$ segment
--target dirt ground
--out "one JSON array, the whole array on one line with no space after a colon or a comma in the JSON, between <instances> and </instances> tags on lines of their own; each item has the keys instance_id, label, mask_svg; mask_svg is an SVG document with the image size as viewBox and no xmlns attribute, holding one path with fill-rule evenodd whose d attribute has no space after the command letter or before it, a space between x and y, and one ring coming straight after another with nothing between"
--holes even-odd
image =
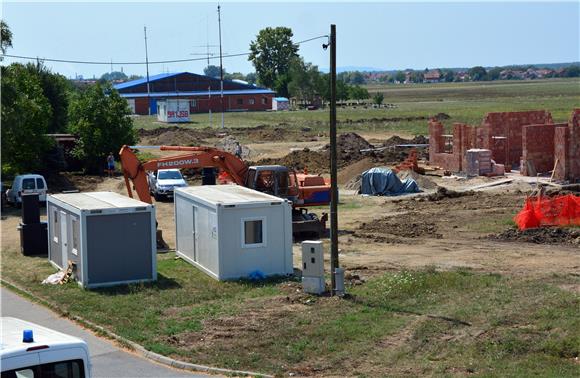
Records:
<instances>
[{"instance_id":1,"label":"dirt ground","mask_svg":"<svg viewBox=\"0 0 580 378\"><path fill-rule=\"evenodd\" d=\"M519 233L510 221L523 205L525 197L533 188L533 182L527 182L523 178L507 184L475 192L464 191L469 188L488 184L503 179L480 177L468 179L460 177L444 177L441 172L429 171L427 175L404 172L399 174L402 179L409 176L416 180L424 193L399 197L368 197L357 195L348 185L364 171L375 166L392 166L405 157L408 149L391 150L395 153L366 153L359 150L400 144L428 142L423 136L407 139L392 135L374 135L372 144L358 134L348 133L339 135L340 168L338 178L341 187L339 215L341 262L354 273L367 276L386 270L432 266L440 268L467 267L475 270L535 275L556 272L580 273L579 237L577 229L572 231L543 231L539 233ZM260 160L260 164L280 163L298 169L308 168L313 173L328 173L328 146L320 143L324 139L307 129L289 132L282 127L268 128L259 126L251 129L228 129L221 133L207 129L197 130L172 127L153 130L139 130L140 144L183 144L187 142L230 146L239 139L250 157L268 155L268 150L275 150L279 156ZM113 178L75 174L63 174L49 179L49 187L56 191L76 189L82 191L111 191L127 194L121 175ZM19 212L8 207L2 212L2 248L19 248L19 235L16 229L19 222ZM156 206L159 226L170 247L175 245L173 206L171 202L157 202ZM294 244L295 266L299 266L300 245ZM295 150L299 144L307 144L317 151L308 148ZM199 180L192 176L189 184L199 185ZM254 142L249 145L244 144L249 138ZM293 151L283 156L284 151Z\"/></svg>"}]
</instances>

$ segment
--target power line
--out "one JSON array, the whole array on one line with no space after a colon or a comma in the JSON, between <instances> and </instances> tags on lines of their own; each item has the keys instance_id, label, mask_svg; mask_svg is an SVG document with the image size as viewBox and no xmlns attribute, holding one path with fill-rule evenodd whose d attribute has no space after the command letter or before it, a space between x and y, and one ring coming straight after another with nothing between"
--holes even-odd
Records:
<instances>
[{"instance_id":1,"label":"power line","mask_svg":"<svg viewBox=\"0 0 580 378\"><path fill-rule=\"evenodd\" d=\"M38 60L48 62L50 62L80 64L99 65L136 65L177 63L199 61L211 59L219 59L219 57L190 58L186 59L164 60L160 61L138 62L134 62L90 61L72 60L49 58L45 58L8 54L0 54L0 57L5 57L22 59L33 60ZM295 43L297 45L323 38L328 38L328 34L319 36L300 41ZM244 53L222 55L222 58L227 58L251 55L249 51Z\"/></svg>"}]
</instances>

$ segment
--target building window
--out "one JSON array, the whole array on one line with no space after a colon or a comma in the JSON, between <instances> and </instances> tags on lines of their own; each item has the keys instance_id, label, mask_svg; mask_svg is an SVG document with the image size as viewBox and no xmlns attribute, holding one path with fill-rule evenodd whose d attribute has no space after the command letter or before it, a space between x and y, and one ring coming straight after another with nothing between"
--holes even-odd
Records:
<instances>
[{"instance_id":1,"label":"building window","mask_svg":"<svg viewBox=\"0 0 580 378\"><path fill-rule=\"evenodd\" d=\"M190 100L190 106L191 108L195 108L197 105L196 101L197 100L194 99Z\"/></svg>"},{"instance_id":2,"label":"building window","mask_svg":"<svg viewBox=\"0 0 580 378\"><path fill-rule=\"evenodd\" d=\"M246 218L242 219L242 248L262 247L266 245L265 230L265 220L264 216L259 218Z\"/></svg>"},{"instance_id":3,"label":"building window","mask_svg":"<svg viewBox=\"0 0 580 378\"><path fill-rule=\"evenodd\" d=\"M237 98L237 105L243 105L243 98Z\"/></svg>"},{"instance_id":4,"label":"building window","mask_svg":"<svg viewBox=\"0 0 580 378\"><path fill-rule=\"evenodd\" d=\"M254 105L255 104L255 100L254 98L250 98L248 101L249 106L250 105Z\"/></svg>"},{"instance_id":5,"label":"building window","mask_svg":"<svg viewBox=\"0 0 580 378\"><path fill-rule=\"evenodd\" d=\"M262 98L262 103L263 105L267 105L268 101L269 100L265 97Z\"/></svg>"}]
</instances>

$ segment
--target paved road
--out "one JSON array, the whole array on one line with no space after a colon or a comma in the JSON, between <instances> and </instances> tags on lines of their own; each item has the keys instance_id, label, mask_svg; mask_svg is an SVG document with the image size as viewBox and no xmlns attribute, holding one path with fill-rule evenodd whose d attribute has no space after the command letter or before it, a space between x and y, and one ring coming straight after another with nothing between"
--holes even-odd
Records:
<instances>
[{"instance_id":1,"label":"paved road","mask_svg":"<svg viewBox=\"0 0 580 378\"><path fill-rule=\"evenodd\" d=\"M1 315L14 317L29 321L68 334L81 338L87 342L90 350L92 365L92 376L97 377L137 377L141 378L150 377L211 377L207 375L194 374L184 371L170 368L153 362L119 348L110 341L102 339L67 319L61 317L44 307L31 302L2 287L0 291L1 299Z\"/></svg>"}]
</instances>

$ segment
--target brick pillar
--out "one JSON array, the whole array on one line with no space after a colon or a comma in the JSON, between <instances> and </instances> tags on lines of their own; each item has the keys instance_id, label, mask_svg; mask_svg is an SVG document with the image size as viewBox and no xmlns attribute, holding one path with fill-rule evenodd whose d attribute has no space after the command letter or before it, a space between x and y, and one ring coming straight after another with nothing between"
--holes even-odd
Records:
<instances>
[{"instance_id":1,"label":"brick pillar","mask_svg":"<svg viewBox=\"0 0 580 378\"><path fill-rule=\"evenodd\" d=\"M435 158L435 154L443 152L444 148L444 136L443 138L444 131L444 127L442 123L433 119L430 119L428 124L429 132L429 160L431 165L436 165Z\"/></svg>"},{"instance_id":2,"label":"brick pillar","mask_svg":"<svg viewBox=\"0 0 580 378\"><path fill-rule=\"evenodd\" d=\"M580 109L575 109L572 114L572 115L568 124L568 129L569 133L568 138L568 148L569 170L568 178L571 182L575 182L580 181Z\"/></svg>"},{"instance_id":3,"label":"brick pillar","mask_svg":"<svg viewBox=\"0 0 580 378\"><path fill-rule=\"evenodd\" d=\"M554 174L554 179L559 180L566 180L569 174L570 166L569 168L570 159L568 158L569 142L568 144L569 134L569 127L556 127L554 135L554 159L558 159L558 164L556 167Z\"/></svg>"}]
</instances>

